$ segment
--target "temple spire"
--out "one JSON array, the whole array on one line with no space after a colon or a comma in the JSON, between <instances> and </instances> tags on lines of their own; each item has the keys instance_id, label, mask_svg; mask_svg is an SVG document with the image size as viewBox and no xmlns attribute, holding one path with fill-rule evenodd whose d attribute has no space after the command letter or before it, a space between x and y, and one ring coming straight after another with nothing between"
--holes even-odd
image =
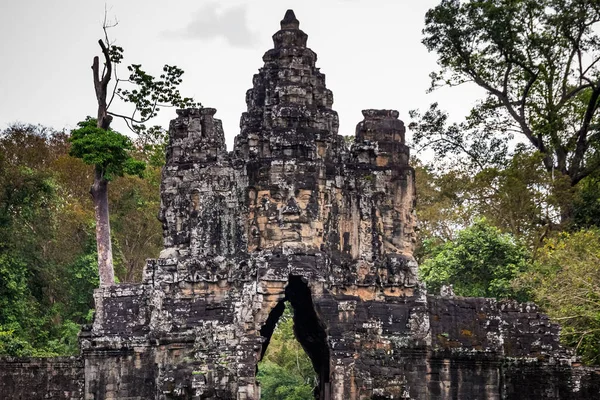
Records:
<instances>
[{"instance_id":1,"label":"temple spire","mask_svg":"<svg viewBox=\"0 0 600 400\"><path fill-rule=\"evenodd\" d=\"M288 9L285 14L284 18L281 22L281 29L299 29L299 22L295 15L294 11L290 9Z\"/></svg>"}]
</instances>

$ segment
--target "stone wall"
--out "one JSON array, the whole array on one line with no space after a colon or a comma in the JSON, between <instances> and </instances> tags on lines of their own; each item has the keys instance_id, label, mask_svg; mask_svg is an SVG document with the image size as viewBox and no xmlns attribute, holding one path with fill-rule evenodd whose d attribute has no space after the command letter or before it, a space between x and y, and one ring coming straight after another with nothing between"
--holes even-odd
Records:
<instances>
[{"instance_id":1,"label":"stone wall","mask_svg":"<svg viewBox=\"0 0 600 400\"><path fill-rule=\"evenodd\" d=\"M162 302L149 305L153 315L148 331L138 330L136 335L114 332L84 339L87 398L121 398L194 399L199 398L258 399L259 388L255 383L256 366L267 345L275 323L282 312L281 300L290 300L295 312L296 335L311 358L321 380L320 398L343 399L395 398L443 400L458 399L596 399L600 389L600 371L578 367L570 354L557 343L557 326L552 324L530 304L522 305L488 299L399 296L385 296L334 294L326 283L301 278L309 271L296 270L286 279L234 285L195 282L161 283ZM125 308L136 309L136 298L118 288L105 289L102 296ZM311 264L307 259L280 255L278 264ZM157 296L146 293L155 302ZM119 325L114 320L107 325ZM137 380L136 384L123 384Z\"/></svg>"},{"instance_id":2,"label":"stone wall","mask_svg":"<svg viewBox=\"0 0 600 400\"><path fill-rule=\"evenodd\" d=\"M141 284L104 287L95 291L96 312L93 325L81 333L80 341L85 368L83 399L220 399L259 400L260 388L256 381L257 364L264 354L286 301L292 305L295 335L310 358L318 378L315 397L322 400L397 399L442 400L597 399L600 388L599 372L577 366L572 355L558 344L558 327L532 305L486 299L428 296L418 280L413 251L415 240L415 183L405 139L405 128L396 110L365 110L351 145L338 132L338 116L332 108L333 96L316 64L316 54L306 46L307 39L292 11L288 11L273 38L274 48L266 52L246 98L247 106L232 153L226 150L222 125L211 108L179 110L171 125L162 178L160 219L164 230L164 249L158 259L148 261ZM25 393L14 385L11 393Z\"/></svg>"},{"instance_id":3,"label":"stone wall","mask_svg":"<svg viewBox=\"0 0 600 400\"><path fill-rule=\"evenodd\" d=\"M599 389L595 373L572 367L572 356L558 343L558 328L533 305L482 299L427 296L416 277L416 263L412 255L415 241L415 186L403 124L395 110L365 110L350 146L338 133L338 116L332 108L333 96L316 64L316 54L306 47L307 37L290 11L273 37L275 47L264 54L265 64L254 77L232 153L226 152L223 131L214 109L180 110L171 125L166 167L163 172L161 213L165 247L159 259L148 262L142 285L106 288L96 291L97 312L94 325L82 341L86 367L86 398L118 398L197 399L204 398L259 399L260 389L256 382L256 369L287 300L294 310L295 334L313 363L319 382L314 394L320 399L518 399L525 398L586 399ZM137 379L146 383L122 386Z\"/></svg>"},{"instance_id":4,"label":"stone wall","mask_svg":"<svg viewBox=\"0 0 600 400\"><path fill-rule=\"evenodd\" d=\"M84 367L82 359L73 357L55 358L19 358L5 357L0 359L0 399L21 399L78 400L83 398Z\"/></svg>"}]
</instances>

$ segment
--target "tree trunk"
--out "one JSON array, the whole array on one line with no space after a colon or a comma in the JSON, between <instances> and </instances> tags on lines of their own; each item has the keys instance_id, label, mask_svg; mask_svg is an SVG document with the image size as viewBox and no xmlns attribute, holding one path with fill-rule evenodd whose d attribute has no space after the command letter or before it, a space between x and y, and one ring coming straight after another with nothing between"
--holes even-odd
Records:
<instances>
[{"instance_id":1,"label":"tree trunk","mask_svg":"<svg viewBox=\"0 0 600 400\"><path fill-rule=\"evenodd\" d=\"M94 182L90 190L94 203L96 224L96 233L100 286L109 286L115 284L112 252L108 205L108 182L104 177L101 168L96 165ZM108 38L106 44L101 40L98 41L103 53L105 64L105 68L100 75L99 56L94 57L92 66L94 87L98 104L97 127L105 130L109 129L113 117L108 114L107 95L107 87L112 75L112 63L110 58Z\"/></svg>"},{"instance_id":2,"label":"tree trunk","mask_svg":"<svg viewBox=\"0 0 600 400\"><path fill-rule=\"evenodd\" d=\"M115 284L111 242L110 227L108 205L108 181L104 178L101 170L96 167L94 183L90 190L94 204L96 224L96 233L100 287L109 286Z\"/></svg>"},{"instance_id":3,"label":"tree trunk","mask_svg":"<svg viewBox=\"0 0 600 400\"><path fill-rule=\"evenodd\" d=\"M573 205L574 204L570 203L568 204L564 204L560 206L560 221L561 229L567 229L572 222L573 220L574 214L574 210Z\"/></svg>"},{"instance_id":4,"label":"tree trunk","mask_svg":"<svg viewBox=\"0 0 600 400\"><path fill-rule=\"evenodd\" d=\"M572 222L574 215L574 201L575 187L577 184L567 171L563 172L560 172L562 178L564 182L562 183L558 180L554 181L559 183L557 186L555 182L554 190L556 191L555 195L557 199L560 199L558 206L560 210L560 223L561 229L567 229Z\"/></svg>"}]
</instances>

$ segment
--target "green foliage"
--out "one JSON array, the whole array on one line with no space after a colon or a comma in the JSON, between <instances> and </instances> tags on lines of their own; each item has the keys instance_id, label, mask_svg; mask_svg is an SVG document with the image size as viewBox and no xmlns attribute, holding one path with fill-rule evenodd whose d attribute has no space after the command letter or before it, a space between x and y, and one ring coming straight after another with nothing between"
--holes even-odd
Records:
<instances>
[{"instance_id":1,"label":"green foliage","mask_svg":"<svg viewBox=\"0 0 600 400\"><path fill-rule=\"evenodd\" d=\"M32 231L32 223L39 221L47 222L47 224L40 224L42 229L51 224L51 211L50 206L55 193L53 181L46 173L33 170L25 166L19 166L5 165L0 181L2 185L0 189L0 241L0 246L8 246L8 242L17 247L22 244L11 239L11 229Z\"/></svg>"},{"instance_id":2,"label":"green foliage","mask_svg":"<svg viewBox=\"0 0 600 400\"><path fill-rule=\"evenodd\" d=\"M312 386L303 381L301 377L295 374L291 371L279 365L267 360L263 362L259 368L259 372L257 378L261 385L261 399L266 400L305 400L314 399L313 390Z\"/></svg>"},{"instance_id":3,"label":"green foliage","mask_svg":"<svg viewBox=\"0 0 600 400\"><path fill-rule=\"evenodd\" d=\"M281 317L273 334L266 353L259 365L257 379L261 386L261 399L266 400L303 400L314 399L313 388L316 384L315 373L311 361L295 338L293 331L293 321L291 307L286 302L286 309Z\"/></svg>"},{"instance_id":4,"label":"green foliage","mask_svg":"<svg viewBox=\"0 0 600 400\"><path fill-rule=\"evenodd\" d=\"M600 39L597 28L600 23L600 8L596 1L568 0L442 0L439 5L427 12L426 17L423 42L428 50L436 53L440 70L431 74L433 88L473 83L485 91L486 95L472 110L464 123L447 124L448 116L434 105L423 116L412 114L419 120L411 125L415 132L415 141L422 146L432 148L440 159L446 155L454 155L481 170L502 162L507 149L506 144L514 135L540 153L539 163L547 172L560 177L573 187L600 167L600 144L598 140L597 127L600 120L598 110L600 95ZM568 222L571 217L571 203L561 204L561 221Z\"/></svg>"},{"instance_id":5,"label":"green foliage","mask_svg":"<svg viewBox=\"0 0 600 400\"><path fill-rule=\"evenodd\" d=\"M107 180L112 180L118 176L123 176L124 174L141 175L145 167L145 163L134 159L130 154L133 149L133 143L128 137L110 129L106 130L99 128L95 119L89 117L85 120L78 123L79 128L72 131L70 139L72 145L69 154L74 157L81 158L87 165L93 165L100 170L102 176Z\"/></svg>"},{"instance_id":6,"label":"green foliage","mask_svg":"<svg viewBox=\"0 0 600 400\"><path fill-rule=\"evenodd\" d=\"M93 177L93 169L81 160L68 155L70 144L65 134L35 125L14 125L0 133L0 355L27 356L47 356L77 354L77 336L80 324L91 322L94 289L98 286L98 269L94 238L94 209L89 197L89 184ZM110 222L116 226L117 248L116 266L121 266L121 280L133 281L140 280L144 257L157 255L161 247L161 227L155 217L160 200L158 194L160 168L152 167L144 171L145 180L133 175L117 178L112 183L110 206L116 208L123 207L122 212L115 212ZM140 156L136 146L131 154Z\"/></svg>"},{"instance_id":7,"label":"green foliage","mask_svg":"<svg viewBox=\"0 0 600 400\"><path fill-rule=\"evenodd\" d=\"M414 162L417 182L417 212L421 226L421 236L439 243L454 239L458 230L470 227L478 218L485 218L491 224L510 234L531 248L539 246L541 240L555 225L560 218L560 209L570 202L572 192L569 184L559 177L553 177L540 166L540 154L527 151L520 146L510 158L498 165L476 170L462 166L446 169L427 166Z\"/></svg>"},{"instance_id":8,"label":"green foliage","mask_svg":"<svg viewBox=\"0 0 600 400\"><path fill-rule=\"evenodd\" d=\"M134 145L136 149L136 157L145 161L152 167L162 167L165 161L165 157L166 147L168 143L168 132L159 126L154 126L140 131Z\"/></svg>"},{"instance_id":9,"label":"green foliage","mask_svg":"<svg viewBox=\"0 0 600 400\"><path fill-rule=\"evenodd\" d=\"M45 128L29 125L19 125L11 127L0 136L0 235L0 331L0 354L49 356L75 353L79 325L72 320L76 307L69 303L66 275L70 272L65 268L77 244L76 235L71 235L69 229L69 205L62 196L63 192L52 166L67 150L66 141L62 134L51 132ZM79 286L73 285L73 291L77 290ZM89 299L85 312L90 307ZM87 293L91 299L91 291Z\"/></svg>"},{"instance_id":10,"label":"green foliage","mask_svg":"<svg viewBox=\"0 0 600 400\"><path fill-rule=\"evenodd\" d=\"M28 301L30 293L27 285L29 272L25 263L14 255L7 252L8 253L0 254L0 322L2 324L19 322L27 318L31 307Z\"/></svg>"},{"instance_id":11,"label":"green foliage","mask_svg":"<svg viewBox=\"0 0 600 400\"><path fill-rule=\"evenodd\" d=\"M69 305L68 317L78 321L85 321L90 311L93 307L93 290L99 286L99 282L97 260L97 254L90 241L88 247L88 251L82 254L70 264L66 267L65 276L67 282Z\"/></svg>"},{"instance_id":12,"label":"green foliage","mask_svg":"<svg viewBox=\"0 0 600 400\"><path fill-rule=\"evenodd\" d=\"M110 63L114 71L115 83L112 94L125 102L134 105L133 110L129 116L112 113L109 109L113 100L107 103L104 111L113 116L122 118L133 132L140 135L156 133L156 129L163 131L160 127L148 127L144 124L157 115L161 108L168 107L186 108L201 107L200 103L196 102L190 97L185 97L181 95L178 88L182 81L183 70L176 66L165 64L158 78L145 71L140 64L132 64L126 67L129 74L128 79L119 79L117 71L124 58L124 49L119 46L109 44L107 38L104 44L108 49L108 60L105 53L105 63ZM106 98L106 90L102 94ZM124 89L123 85L128 85Z\"/></svg>"},{"instance_id":13,"label":"green foliage","mask_svg":"<svg viewBox=\"0 0 600 400\"><path fill-rule=\"evenodd\" d=\"M44 302L32 294L32 278L26 264L19 260L13 259L15 253L11 255L4 254L0 256L0 354L16 356L52 356L78 353L77 336L80 328L78 323L68 320L56 319L61 315L68 315L70 310L58 310L60 303L56 303L44 313ZM91 297L91 291L86 294ZM84 296L81 292L78 296ZM89 309L89 300L87 306Z\"/></svg>"},{"instance_id":14,"label":"green foliage","mask_svg":"<svg viewBox=\"0 0 600 400\"><path fill-rule=\"evenodd\" d=\"M585 362L600 365L600 268L600 230L595 228L570 233L564 232L548 240L544 247L540 249L534 268L520 280L522 284L533 292L536 302L543 306L550 316L562 325L561 339L566 345L574 347Z\"/></svg>"},{"instance_id":15,"label":"green foliage","mask_svg":"<svg viewBox=\"0 0 600 400\"><path fill-rule=\"evenodd\" d=\"M71 355L79 354L78 337L81 327L80 323L75 322L71 320L66 320L51 329L51 337L42 350L34 351L33 355L38 356L48 356Z\"/></svg>"},{"instance_id":16,"label":"green foliage","mask_svg":"<svg viewBox=\"0 0 600 400\"><path fill-rule=\"evenodd\" d=\"M585 228L596 227L600 228L600 176L592 175L583 180L578 186L578 190L576 194L573 206L574 213L573 218L573 226L580 229Z\"/></svg>"},{"instance_id":17,"label":"green foliage","mask_svg":"<svg viewBox=\"0 0 600 400\"><path fill-rule=\"evenodd\" d=\"M132 90L117 88L116 93L124 102L134 104L141 117L142 121L146 121L151 118L157 116L159 110L159 106L175 106L179 108L200 107L199 103L194 102L192 98L186 97L182 97L178 89L178 85L182 83L182 76L184 71L176 66L164 65L163 72L158 79L144 71L140 64L133 64L127 67L130 74L127 81L136 87Z\"/></svg>"},{"instance_id":18,"label":"green foliage","mask_svg":"<svg viewBox=\"0 0 600 400\"><path fill-rule=\"evenodd\" d=\"M499 229L490 225L485 219L477 221L471 226L459 232L456 239L434 247L430 252L430 256L420 265L419 276L427 285L428 290L432 293L438 293L443 285L453 285L455 294L461 296L507 298L512 298L522 301L527 300L527 293L523 290L514 287L513 281L527 269L528 259L526 250L509 235L501 233Z\"/></svg>"},{"instance_id":19,"label":"green foliage","mask_svg":"<svg viewBox=\"0 0 600 400\"><path fill-rule=\"evenodd\" d=\"M111 217L111 223L114 252L116 256L115 262L119 268L116 269L117 276L121 282L133 282L141 280L142 271L148 257L157 257L162 249L162 226L156 217L157 211L160 206L160 186L161 168L149 166L145 171L143 179L136 176L126 176L112 183L112 189L109 194L109 202L112 210Z\"/></svg>"}]
</instances>

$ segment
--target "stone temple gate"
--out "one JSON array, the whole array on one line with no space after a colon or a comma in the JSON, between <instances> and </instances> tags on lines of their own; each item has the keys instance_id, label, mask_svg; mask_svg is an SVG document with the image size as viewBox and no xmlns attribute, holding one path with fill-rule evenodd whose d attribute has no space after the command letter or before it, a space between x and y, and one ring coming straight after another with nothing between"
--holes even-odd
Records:
<instances>
[{"instance_id":1,"label":"stone temple gate","mask_svg":"<svg viewBox=\"0 0 600 400\"><path fill-rule=\"evenodd\" d=\"M479 298L429 296L417 279L417 265L412 255L415 241L415 183L405 139L405 127L394 110L365 110L350 146L338 133L338 114L332 110L333 93L326 88L325 77L315 66L317 55L306 46L307 38L293 12L288 10L274 39L274 48L264 53L264 63L246 96L247 105L233 151L227 153L221 123L211 108L179 110L172 123L161 187L162 204L159 217L163 224L165 248L158 259L148 261L142 284L124 284L96 290L96 316L92 327L82 333L80 366L70 370L82 383L68 393L47 377L45 393L56 393L48 398L123 399L260 399L260 389L256 382L257 366L288 300L294 309L295 334L313 363L318 376L317 399L461 399L600 399L600 374L575 365L572 355L558 343L558 328L533 305ZM21 381L13 376L13 386L3 385L16 394Z\"/></svg>"}]
</instances>

